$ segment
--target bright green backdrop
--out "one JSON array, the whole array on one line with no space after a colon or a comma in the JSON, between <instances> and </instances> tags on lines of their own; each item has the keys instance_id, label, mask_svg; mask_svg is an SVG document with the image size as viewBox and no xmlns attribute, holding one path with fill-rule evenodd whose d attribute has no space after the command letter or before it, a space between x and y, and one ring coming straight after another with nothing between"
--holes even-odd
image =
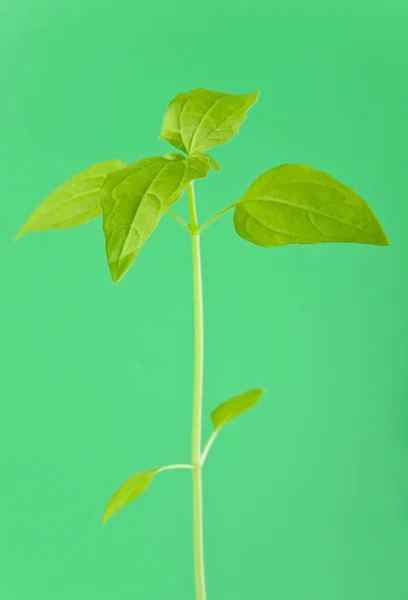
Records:
<instances>
[{"instance_id":1,"label":"bright green backdrop","mask_svg":"<svg viewBox=\"0 0 408 600\"><path fill-rule=\"evenodd\" d=\"M105 503L118 484L136 471L176 461L188 461L192 372L192 293L188 236L170 219L164 219L126 278L116 286L110 282L99 221L71 231L29 235L15 245L10 241L34 207L61 182L90 164L115 157L128 161L171 150L158 137L165 105L177 92L202 87L235 93L262 92L237 138L212 153L223 169L196 185L201 220L238 198L257 175L280 162L301 162L325 170L357 190L371 204L391 240L391 248L334 245L263 250L246 243L235 234L229 213L202 236L206 334L205 433L210 432L208 414L217 403L250 387L267 387L267 393L258 407L226 428L215 444L205 471L205 534L209 600L406 600L408 589L407 233L408 4L403 0L275 1L267 0L148 1L120 0L2 0L0 12L1 113L1 293L0 556L0 597L6 600L110 600L114 598L193 600L190 473L183 471L163 474L144 496L102 528L101 516Z\"/></svg>"}]
</instances>

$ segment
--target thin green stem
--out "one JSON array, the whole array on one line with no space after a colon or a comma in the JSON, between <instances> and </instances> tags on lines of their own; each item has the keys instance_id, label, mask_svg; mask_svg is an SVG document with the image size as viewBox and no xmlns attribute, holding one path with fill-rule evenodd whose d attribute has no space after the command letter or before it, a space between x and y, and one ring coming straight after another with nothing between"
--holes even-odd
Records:
<instances>
[{"instance_id":1,"label":"thin green stem","mask_svg":"<svg viewBox=\"0 0 408 600\"><path fill-rule=\"evenodd\" d=\"M211 435L207 442L207 443L202 453L201 458L201 466L203 467L208 454L217 435L218 431L214 430Z\"/></svg>"},{"instance_id":2,"label":"thin green stem","mask_svg":"<svg viewBox=\"0 0 408 600\"><path fill-rule=\"evenodd\" d=\"M189 464L174 464L172 465L168 465L157 469L157 473L169 470L180 469L193 469L193 466Z\"/></svg>"},{"instance_id":3,"label":"thin green stem","mask_svg":"<svg viewBox=\"0 0 408 600\"><path fill-rule=\"evenodd\" d=\"M190 228L192 247L193 285L194 295L194 381L193 404L192 433L193 497L193 509L194 565L196 588L196 600L206 600L206 592L204 562L203 533L202 467L201 462L202 412L203 376L203 303L199 228L198 224L193 184L191 182L188 187L188 200L190 216Z\"/></svg>"},{"instance_id":4,"label":"thin green stem","mask_svg":"<svg viewBox=\"0 0 408 600\"><path fill-rule=\"evenodd\" d=\"M188 232L190 233L190 229L188 224L180 217L174 212L172 210L168 210L167 213L170 217L171 217Z\"/></svg>"},{"instance_id":5,"label":"thin green stem","mask_svg":"<svg viewBox=\"0 0 408 600\"><path fill-rule=\"evenodd\" d=\"M236 202L232 204L223 209L218 213L212 217L202 225L199 229L199 233L201 233L208 227L217 220L223 215L233 208L235 207L236 203Z\"/></svg>"}]
</instances>

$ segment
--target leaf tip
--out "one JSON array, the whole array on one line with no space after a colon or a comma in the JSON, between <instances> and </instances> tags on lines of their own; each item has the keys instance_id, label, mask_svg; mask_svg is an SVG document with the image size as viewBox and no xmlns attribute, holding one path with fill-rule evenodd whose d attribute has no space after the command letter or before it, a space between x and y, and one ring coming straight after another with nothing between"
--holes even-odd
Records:
<instances>
[{"instance_id":1,"label":"leaf tip","mask_svg":"<svg viewBox=\"0 0 408 600\"><path fill-rule=\"evenodd\" d=\"M249 95L249 96L251 100L251 105L256 103L258 100L260 95L260 91L259 90L254 92L250 94Z\"/></svg>"},{"instance_id":2,"label":"leaf tip","mask_svg":"<svg viewBox=\"0 0 408 600\"><path fill-rule=\"evenodd\" d=\"M377 237L376 241L373 243L378 246L388 247L391 246L391 243L389 239L384 230L383 230L380 225L381 231L381 235Z\"/></svg>"},{"instance_id":3,"label":"leaf tip","mask_svg":"<svg viewBox=\"0 0 408 600\"><path fill-rule=\"evenodd\" d=\"M109 269L111 277L112 282L115 284L119 283L124 276L126 272L122 270L118 264L114 263L115 264L109 264Z\"/></svg>"},{"instance_id":4,"label":"leaf tip","mask_svg":"<svg viewBox=\"0 0 408 600\"><path fill-rule=\"evenodd\" d=\"M17 241L27 233L27 226L26 228L27 223L25 223L20 229L14 237L12 242L16 242Z\"/></svg>"}]
</instances>

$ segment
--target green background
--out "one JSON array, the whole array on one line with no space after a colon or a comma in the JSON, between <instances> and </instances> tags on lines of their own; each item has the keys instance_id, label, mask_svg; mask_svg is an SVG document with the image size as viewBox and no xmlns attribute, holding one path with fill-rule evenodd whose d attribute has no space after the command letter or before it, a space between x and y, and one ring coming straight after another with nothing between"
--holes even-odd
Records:
<instances>
[{"instance_id":1,"label":"green background","mask_svg":"<svg viewBox=\"0 0 408 600\"><path fill-rule=\"evenodd\" d=\"M237 138L211 152L223 169L196 186L201 221L238 198L258 174L283 162L303 162L326 171L358 191L370 203L390 239L391 248L340 245L262 249L246 243L234 233L230 212L202 236L206 326L205 437L210 433L209 412L222 400L253 386L268 389L260 405L225 429L212 449L205 472L205 542L209 600L406 600L408 592L408 544L407 277L407 113L408 5L405 0L284 1L256 0L159 1L105 0L2 0L0 11L1 113L1 290L0 555L0 597L8 600L95 599L128 598L193 600L190 474L186 471L163 473L145 495L102 528L103 506L117 486L136 471L189 459L192 375L192 299L189 237L169 217L163 220L126 278L116 286L110 282L99 220L71 231L30 234L14 246L11 240L33 208L58 185L93 162L116 158L128 161L172 150L158 139L165 105L176 93L202 87L235 93L262 92ZM176 209L185 216L185 198Z\"/></svg>"}]
</instances>

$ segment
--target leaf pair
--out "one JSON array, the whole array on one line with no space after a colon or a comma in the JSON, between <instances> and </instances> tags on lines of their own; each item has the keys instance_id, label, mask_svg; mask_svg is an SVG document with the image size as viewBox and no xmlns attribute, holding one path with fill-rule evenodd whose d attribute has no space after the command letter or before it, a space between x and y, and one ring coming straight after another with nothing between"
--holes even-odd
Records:
<instances>
[{"instance_id":1,"label":"leaf pair","mask_svg":"<svg viewBox=\"0 0 408 600\"><path fill-rule=\"evenodd\" d=\"M133 501L145 491L150 485L157 474L164 471L180 468L194 468L190 465L170 465L163 467L149 470L138 473L133 476L118 488L109 501L105 509L103 517L103 523L105 523L117 512ZM214 427L214 431L203 453L202 461L202 465L215 437L223 426L259 402L264 392L262 389L255 389L236 396L220 405L211 413L211 417Z\"/></svg>"},{"instance_id":2,"label":"leaf pair","mask_svg":"<svg viewBox=\"0 0 408 600\"><path fill-rule=\"evenodd\" d=\"M188 157L175 153L143 159L128 165L118 160L102 162L92 166L71 178L51 194L33 213L16 236L16 240L26 233L61 228L69 228L84 224L102 213L106 252L111 275L114 282L119 281L134 261L140 249L157 226L161 218L174 203L178 201L191 181L205 177L210 169L219 170L218 164L210 157L203 153L198 152Z\"/></svg>"}]
</instances>

